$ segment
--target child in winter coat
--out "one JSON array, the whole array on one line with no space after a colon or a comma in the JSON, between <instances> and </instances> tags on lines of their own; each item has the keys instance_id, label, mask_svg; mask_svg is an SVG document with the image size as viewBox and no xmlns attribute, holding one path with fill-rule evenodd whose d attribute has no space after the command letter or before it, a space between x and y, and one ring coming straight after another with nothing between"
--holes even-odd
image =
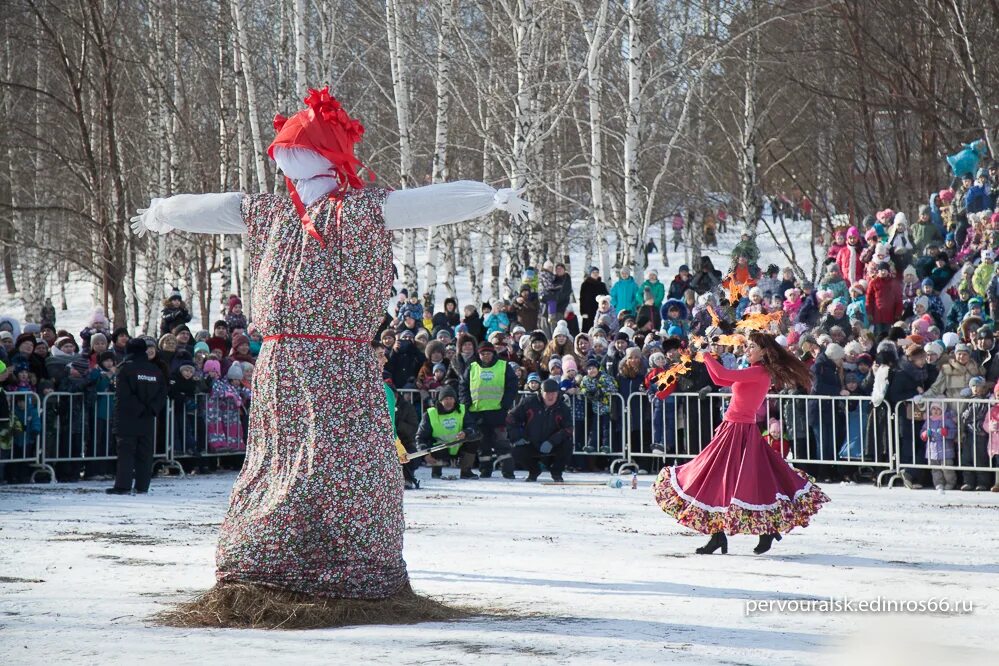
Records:
<instances>
[{"instance_id":1,"label":"child in winter coat","mask_svg":"<svg viewBox=\"0 0 999 666\"><path fill-rule=\"evenodd\" d=\"M988 434L988 447L987 452L991 459L994 467L999 467L999 401L988 408L983 423L983 428ZM997 473L994 485L991 489L994 492L999 492L999 473ZM999 383L997 383L994 392L994 398L999 399Z\"/></svg>"},{"instance_id":2,"label":"child in winter coat","mask_svg":"<svg viewBox=\"0 0 999 666\"><path fill-rule=\"evenodd\" d=\"M586 432L585 424L586 418L586 402L580 391L579 385L581 378L578 373L578 368L575 357L571 355L565 355L562 359L561 369L563 373L560 380L560 389L567 396L573 420L573 442L585 442Z\"/></svg>"},{"instance_id":3,"label":"child in winter coat","mask_svg":"<svg viewBox=\"0 0 999 666\"><path fill-rule=\"evenodd\" d=\"M413 295L408 296L407 301L401 304L399 308L398 318L400 322L404 321L407 316L411 316L416 322L422 323L424 316L424 309L419 300L418 294L414 293Z\"/></svg>"},{"instance_id":4,"label":"child in winter coat","mask_svg":"<svg viewBox=\"0 0 999 666\"><path fill-rule=\"evenodd\" d=\"M991 249L981 250L981 262L974 272L972 279L972 286L977 295L983 298L987 297L988 286L995 273L994 253Z\"/></svg>"},{"instance_id":5,"label":"child in winter coat","mask_svg":"<svg viewBox=\"0 0 999 666\"><path fill-rule=\"evenodd\" d=\"M844 440L839 451L839 458L846 460L862 460L863 454L864 436L870 413L870 403L866 400L849 400L846 405L846 418ZM844 390L851 396L857 396L862 395L861 385L864 377L858 372L846 372L844 376Z\"/></svg>"},{"instance_id":6,"label":"child in winter coat","mask_svg":"<svg viewBox=\"0 0 999 666\"><path fill-rule=\"evenodd\" d=\"M494 302L492 311L484 317L483 324L486 329L486 337L498 332L505 333L509 330L510 324L510 320L506 311L508 303L504 300L499 300Z\"/></svg>"},{"instance_id":7,"label":"child in winter coat","mask_svg":"<svg viewBox=\"0 0 999 666\"><path fill-rule=\"evenodd\" d=\"M831 244L827 253L827 259L831 259L836 260L841 250L846 247L846 230L842 228L837 228L833 234L833 241Z\"/></svg>"},{"instance_id":8,"label":"child in winter coat","mask_svg":"<svg viewBox=\"0 0 999 666\"><path fill-rule=\"evenodd\" d=\"M617 393L617 384L611 376L602 370L596 358L589 358L586 363L586 375L579 383L580 393L586 400L589 406L590 415L588 425L587 442L584 452L591 453L599 452L608 454L611 452L610 441L611 396Z\"/></svg>"},{"instance_id":9,"label":"child in winter coat","mask_svg":"<svg viewBox=\"0 0 999 666\"><path fill-rule=\"evenodd\" d=\"M840 272L840 268L834 263L826 265L826 271L825 275L820 282L820 288L831 291L833 298L848 298L848 284L843 278ZM858 279L865 276L859 275Z\"/></svg>"},{"instance_id":10,"label":"child in winter coat","mask_svg":"<svg viewBox=\"0 0 999 666\"><path fill-rule=\"evenodd\" d=\"M644 379L643 385L652 407L652 453L661 453L665 451L665 406L667 400L676 401L658 387L657 380L659 375L666 371L667 363L667 357L661 352L655 352L650 357L650 368Z\"/></svg>"},{"instance_id":11,"label":"child in winter coat","mask_svg":"<svg viewBox=\"0 0 999 666\"><path fill-rule=\"evenodd\" d=\"M989 433L984 425L991 405L984 402L973 402L967 404L961 415L961 422L965 429L965 435L960 442L960 456L959 461L962 466L988 467L989 463L988 453ZM969 491L973 490L984 491L990 489L992 473L985 471L964 470L962 474L961 491ZM969 388L972 398L981 400L989 398L989 386L985 377L977 376L969 380Z\"/></svg>"},{"instance_id":12,"label":"child in winter coat","mask_svg":"<svg viewBox=\"0 0 999 666\"><path fill-rule=\"evenodd\" d=\"M921 439L927 443L927 457L930 465L944 465L951 466L955 464L956 454L955 440L957 432L953 413L938 403L930 403L929 415L921 431ZM932 469L932 476L934 485L937 490L951 490L955 488L957 481L957 474L955 470L949 469Z\"/></svg>"},{"instance_id":13,"label":"child in winter coat","mask_svg":"<svg viewBox=\"0 0 999 666\"><path fill-rule=\"evenodd\" d=\"M202 383L195 377L195 364L184 361L172 374L170 380L169 396L173 404L174 432L174 454L193 456L200 454L198 436L199 408L197 396L203 392Z\"/></svg>"},{"instance_id":14,"label":"child in winter coat","mask_svg":"<svg viewBox=\"0 0 999 666\"><path fill-rule=\"evenodd\" d=\"M802 305L802 295L799 289L794 287L787 289L784 293L785 299L782 306L787 314L787 321L792 322L796 322Z\"/></svg>"},{"instance_id":15,"label":"child in winter coat","mask_svg":"<svg viewBox=\"0 0 999 666\"><path fill-rule=\"evenodd\" d=\"M226 314L225 318L228 330L230 334L236 329L241 329L245 331L248 325L247 319L243 312L243 305L241 299L235 295L230 295L228 300Z\"/></svg>"},{"instance_id":16,"label":"child in winter coat","mask_svg":"<svg viewBox=\"0 0 999 666\"><path fill-rule=\"evenodd\" d=\"M210 385L205 412L207 433L207 445L209 452L231 452L240 453L246 450L243 440L241 414L243 399L241 392L226 378L221 378L221 364L213 359L205 362L204 369ZM235 364L230 367L230 373L234 375L233 369L240 367ZM241 379L241 366L238 371Z\"/></svg>"},{"instance_id":17,"label":"child in winter coat","mask_svg":"<svg viewBox=\"0 0 999 666\"><path fill-rule=\"evenodd\" d=\"M558 289L555 288L555 282L554 265L552 261L546 259L538 276L538 293L542 303L544 316L553 316L557 311L557 305Z\"/></svg>"},{"instance_id":18,"label":"child in winter coat","mask_svg":"<svg viewBox=\"0 0 999 666\"><path fill-rule=\"evenodd\" d=\"M791 444L790 440L784 437L782 425L780 421L775 418L770 418L768 424L768 429L767 434L763 437L765 443L772 448L784 458L786 459L791 449Z\"/></svg>"}]
</instances>

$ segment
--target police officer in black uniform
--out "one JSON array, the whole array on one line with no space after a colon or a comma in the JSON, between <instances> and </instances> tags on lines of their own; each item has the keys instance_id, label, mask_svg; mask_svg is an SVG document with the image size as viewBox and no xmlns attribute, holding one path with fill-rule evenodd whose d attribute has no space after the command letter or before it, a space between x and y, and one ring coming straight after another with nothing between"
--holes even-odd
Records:
<instances>
[{"instance_id":1,"label":"police officer in black uniform","mask_svg":"<svg viewBox=\"0 0 999 666\"><path fill-rule=\"evenodd\" d=\"M145 341L137 338L127 342L125 360L119 368L116 379L116 394L113 419L114 432L117 438L117 473L114 487L106 489L108 494L131 494L134 477L136 493L147 493L152 473L154 436L156 419L164 409L168 393L168 381L159 367L147 359Z\"/></svg>"}]
</instances>

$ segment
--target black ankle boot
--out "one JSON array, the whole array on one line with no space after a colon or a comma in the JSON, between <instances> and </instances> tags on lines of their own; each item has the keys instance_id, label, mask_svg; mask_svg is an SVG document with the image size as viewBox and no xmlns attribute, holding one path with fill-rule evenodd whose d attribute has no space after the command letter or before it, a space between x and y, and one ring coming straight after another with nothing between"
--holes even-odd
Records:
<instances>
[{"instance_id":1,"label":"black ankle boot","mask_svg":"<svg viewBox=\"0 0 999 666\"><path fill-rule=\"evenodd\" d=\"M711 554L720 547L722 554L727 554L727 536L722 532L713 533L708 543L701 547L697 548L695 552L698 554Z\"/></svg>"},{"instance_id":2,"label":"black ankle boot","mask_svg":"<svg viewBox=\"0 0 999 666\"><path fill-rule=\"evenodd\" d=\"M771 534L760 535L759 541L758 545L754 548L754 553L758 554L762 554L768 551L771 547L774 540L779 541L783 538L779 533Z\"/></svg>"}]
</instances>

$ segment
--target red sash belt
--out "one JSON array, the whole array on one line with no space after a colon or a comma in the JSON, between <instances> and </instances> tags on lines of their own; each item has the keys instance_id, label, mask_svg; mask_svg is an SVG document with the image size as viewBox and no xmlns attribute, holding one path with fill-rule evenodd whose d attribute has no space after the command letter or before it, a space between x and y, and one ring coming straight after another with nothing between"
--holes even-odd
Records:
<instances>
[{"instance_id":1,"label":"red sash belt","mask_svg":"<svg viewBox=\"0 0 999 666\"><path fill-rule=\"evenodd\" d=\"M295 334L277 334L273 335L264 336L263 341L278 341L282 339L301 339L317 341L348 342L367 344L371 342L371 340L359 338L325 335Z\"/></svg>"}]
</instances>

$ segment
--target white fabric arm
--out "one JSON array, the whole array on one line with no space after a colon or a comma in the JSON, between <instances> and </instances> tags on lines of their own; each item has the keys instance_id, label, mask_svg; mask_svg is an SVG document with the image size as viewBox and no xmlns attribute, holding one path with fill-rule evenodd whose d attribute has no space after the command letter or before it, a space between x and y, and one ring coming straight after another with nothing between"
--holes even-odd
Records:
<instances>
[{"instance_id":1,"label":"white fabric arm","mask_svg":"<svg viewBox=\"0 0 999 666\"><path fill-rule=\"evenodd\" d=\"M149 231L162 234L175 230L197 233L222 234L244 234L248 229L242 218L241 205L243 194L238 192L230 193L200 194L185 194L153 199L148 209L139 209L137 216L131 218L133 231L140 236Z\"/></svg>"},{"instance_id":2,"label":"white fabric arm","mask_svg":"<svg viewBox=\"0 0 999 666\"><path fill-rule=\"evenodd\" d=\"M473 181L458 181L389 192L382 210L387 230L398 230L456 223L484 216L497 209L506 211L519 222L523 222L533 209L532 205L519 197L520 192L507 188L497 190L487 184Z\"/></svg>"}]
</instances>

